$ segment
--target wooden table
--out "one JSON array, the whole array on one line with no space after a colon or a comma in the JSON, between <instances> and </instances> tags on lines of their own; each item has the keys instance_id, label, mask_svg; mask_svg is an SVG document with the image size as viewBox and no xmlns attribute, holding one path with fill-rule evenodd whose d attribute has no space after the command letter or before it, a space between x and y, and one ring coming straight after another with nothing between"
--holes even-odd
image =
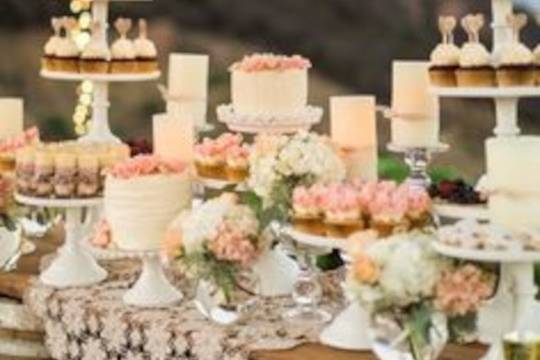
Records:
<instances>
[{"instance_id":1,"label":"wooden table","mask_svg":"<svg viewBox=\"0 0 540 360\"><path fill-rule=\"evenodd\" d=\"M43 255L50 253L56 249L61 243L63 238L63 234L61 229L55 228L46 238L36 241L37 249L35 253L22 258L16 271L9 273L0 273L0 295L7 296L16 299L21 299L32 277L38 274L39 261ZM368 352L355 352L335 350L318 344L307 344L291 350L283 351L267 351L256 353L253 360L300 360L304 359L315 360L376 360L375 356ZM441 359L448 360L475 360L480 358L485 352L485 347L479 346L469 346L465 347L450 345L446 350ZM20 360L23 358L4 357L0 354L0 360ZM37 336L34 334L20 334L13 331L13 336Z\"/></svg>"}]
</instances>

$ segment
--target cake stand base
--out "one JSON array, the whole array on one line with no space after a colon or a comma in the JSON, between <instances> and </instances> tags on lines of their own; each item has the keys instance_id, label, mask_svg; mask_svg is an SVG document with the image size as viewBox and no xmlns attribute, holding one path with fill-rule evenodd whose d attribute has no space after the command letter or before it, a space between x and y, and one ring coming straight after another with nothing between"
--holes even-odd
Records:
<instances>
[{"instance_id":1,"label":"cake stand base","mask_svg":"<svg viewBox=\"0 0 540 360\"><path fill-rule=\"evenodd\" d=\"M161 263L159 251L144 252L134 253L133 256L142 258L143 264L142 272L139 278L132 288L127 291L123 297L124 304L142 307L165 307L179 303L183 299L183 294L173 286L170 283L165 276Z\"/></svg>"},{"instance_id":2,"label":"cake stand base","mask_svg":"<svg viewBox=\"0 0 540 360\"><path fill-rule=\"evenodd\" d=\"M358 303L352 302L343 312L336 316L332 324L323 330L319 338L320 342L324 345L339 349L355 351L371 350L371 341L368 333L369 315Z\"/></svg>"}]
</instances>

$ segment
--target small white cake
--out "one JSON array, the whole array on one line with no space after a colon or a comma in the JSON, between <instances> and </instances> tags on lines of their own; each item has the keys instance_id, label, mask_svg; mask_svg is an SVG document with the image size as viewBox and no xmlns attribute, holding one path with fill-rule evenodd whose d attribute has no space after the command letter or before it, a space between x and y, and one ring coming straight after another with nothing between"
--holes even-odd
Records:
<instances>
[{"instance_id":1,"label":"small white cake","mask_svg":"<svg viewBox=\"0 0 540 360\"><path fill-rule=\"evenodd\" d=\"M105 208L105 216L110 226L112 240L118 248L125 250L156 250L161 248L167 227L181 211L190 207L192 200L192 186L190 173L184 165L162 160L154 156L140 156L117 165L108 174L106 179L104 200Z\"/></svg>"},{"instance_id":2,"label":"small white cake","mask_svg":"<svg viewBox=\"0 0 540 360\"><path fill-rule=\"evenodd\" d=\"M310 61L297 55L291 57L271 54L255 54L247 57L231 66L231 85L232 103L236 113L250 115L288 115L305 109L307 105L308 89L308 70L311 66Z\"/></svg>"},{"instance_id":3,"label":"small white cake","mask_svg":"<svg viewBox=\"0 0 540 360\"><path fill-rule=\"evenodd\" d=\"M491 193L489 197L489 211L492 222L498 224L509 227L528 228L540 228L540 156L540 136L520 136L515 137L489 138L486 143L488 187Z\"/></svg>"}]
</instances>

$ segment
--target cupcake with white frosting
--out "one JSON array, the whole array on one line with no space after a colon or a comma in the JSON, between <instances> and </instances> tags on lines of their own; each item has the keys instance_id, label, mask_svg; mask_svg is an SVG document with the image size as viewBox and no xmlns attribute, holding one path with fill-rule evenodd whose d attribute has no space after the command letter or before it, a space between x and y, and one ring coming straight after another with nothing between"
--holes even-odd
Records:
<instances>
[{"instance_id":1,"label":"cupcake with white frosting","mask_svg":"<svg viewBox=\"0 0 540 360\"><path fill-rule=\"evenodd\" d=\"M429 71L431 82L434 86L451 87L457 86L456 71L459 66L460 49L454 44L453 32L456 25L456 21L454 17L445 17L441 16L439 19L439 29L442 35L442 42L435 47L430 56L431 65L430 66Z\"/></svg>"},{"instance_id":2,"label":"cupcake with white frosting","mask_svg":"<svg viewBox=\"0 0 540 360\"><path fill-rule=\"evenodd\" d=\"M109 72L109 66L110 52L107 43L100 37L101 23L95 22L92 26L92 37L90 41L86 46L82 53L80 63L80 68L82 73L104 74Z\"/></svg>"},{"instance_id":3,"label":"cupcake with white frosting","mask_svg":"<svg viewBox=\"0 0 540 360\"><path fill-rule=\"evenodd\" d=\"M146 20L140 19L138 24L139 30L139 36L134 42L137 64L138 71L143 73L154 72L158 71L159 67L157 59L157 50L154 42L148 39L148 29Z\"/></svg>"},{"instance_id":4,"label":"cupcake with white frosting","mask_svg":"<svg viewBox=\"0 0 540 360\"><path fill-rule=\"evenodd\" d=\"M56 56L59 43L63 40L60 35L61 27L62 29L61 19L53 17L51 20L51 25L53 29L54 33L48 40L44 47L44 54L42 58L42 69L50 71L56 71L56 62L57 56Z\"/></svg>"},{"instance_id":5,"label":"cupcake with white frosting","mask_svg":"<svg viewBox=\"0 0 540 360\"><path fill-rule=\"evenodd\" d=\"M114 42L111 48L112 57L111 68L111 73L133 73L137 72L137 67L135 47L133 41L128 38L127 35L132 26L132 22L131 19L122 18L118 18L115 23L115 27L120 37Z\"/></svg>"},{"instance_id":6,"label":"cupcake with white frosting","mask_svg":"<svg viewBox=\"0 0 540 360\"><path fill-rule=\"evenodd\" d=\"M54 67L56 71L67 72L78 72L79 70L78 62L80 51L75 41L70 35L71 31L77 27L77 20L72 17L65 17L61 19L61 25L65 30L65 34L55 43L56 51L54 63Z\"/></svg>"},{"instance_id":7,"label":"cupcake with white frosting","mask_svg":"<svg viewBox=\"0 0 540 360\"><path fill-rule=\"evenodd\" d=\"M475 15L468 15L462 19L462 25L468 35L469 39L467 43L465 43L460 52L459 63L460 67L456 72L458 86L467 87L491 87L496 85L495 70L492 64L492 57L490 53L483 44L480 43L479 36L479 32L484 24L484 17L480 14Z\"/></svg>"},{"instance_id":8,"label":"cupcake with white frosting","mask_svg":"<svg viewBox=\"0 0 540 360\"><path fill-rule=\"evenodd\" d=\"M519 36L521 29L527 24L527 16L524 14L517 15L509 15L507 18L508 25L513 29L514 35L513 41L504 45L500 54L500 62L497 71L497 81L499 86L535 86L535 68L533 52L519 40Z\"/></svg>"}]
</instances>

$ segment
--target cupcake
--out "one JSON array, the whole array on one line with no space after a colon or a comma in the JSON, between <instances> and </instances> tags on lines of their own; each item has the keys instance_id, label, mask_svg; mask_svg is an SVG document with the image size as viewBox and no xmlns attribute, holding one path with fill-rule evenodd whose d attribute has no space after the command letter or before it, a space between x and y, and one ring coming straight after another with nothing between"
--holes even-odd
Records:
<instances>
[{"instance_id":1,"label":"cupcake","mask_svg":"<svg viewBox=\"0 0 540 360\"><path fill-rule=\"evenodd\" d=\"M49 151L44 149L41 149L36 152L35 156L34 167L34 177L32 186L35 195L41 197L49 197L53 195L54 189L53 183L54 171L54 157Z\"/></svg>"},{"instance_id":2,"label":"cupcake","mask_svg":"<svg viewBox=\"0 0 540 360\"><path fill-rule=\"evenodd\" d=\"M226 178L225 171L225 165L226 161L225 157L225 153L222 147L218 146L217 142L207 138L200 144L196 145L194 150L195 164L198 175L202 177L220 179Z\"/></svg>"},{"instance_id":3,"label":"cupcake","mask_svg":"<svg viewBox=\"0 0 540 360\"><path fill-rule=\"evenodd\" d=\"M97 195L100 189L100 174L99 159L96 154L78 154L78 168L77 187L76 191L78 197L92 197Z\"/></svg>"},{"instance_id":4,"label":"cupcake","mask_svg":"<svg viewBox=\"0 0 540 360\"><path fill-rule=\"evenodd\" d=\"M458 86L465 87L491 87L496 85L495 75L495 71L491 63L491 55L486 48L479 40L479 32L484 24L484 18L482 14L476 15L469 15L462 19L462 25L467 33L469 38L468 42L464 45L460 51L459 62L460 67L456 70L457 82Z\"/></svg>"},{"instance_id":5,"label":"cupcake","mask_svg":"<svg viewBox=\"0 0 540 360\"><path fill-rule=\"evenodd\" d=\"M145 73L155 72L159 70L159 67L157 59L157 50L154 42L148 39L147 26L147 22L143 19L139 19L139 36L134 42L135 50L136 54L137 66L138 72Z\"/></svg>"},{"instance_id":6,"label":"cupcake","mask_svg":"<svg viewBox=\"0 0 540 360\"><path fill-rule=\"evenodd\" d=\"M362 217L362 210L359 202L358 193L352 186L342 185L342 186L330 188L324 201L324 210L325 222L327 229L327 235L331 237L342 238L346 238L355 232L362 230L365 226Z\"/></svg>"},{"instance_id":7,"label":"cupcake","mask_svg":"<svg viewBox=\"0 0 540 360\"><path fill-rule=\"evenodd\" d=\"M132 26L132 19L118 18L115 23L115 27L120 37L114 42L111 48L112 60L110 69L111 73L133 73L137 72L136 52L135 51L134 42L127 38L127 34Z\"/></svg>"},{"instance_id":8,"label":"cupcake","mask_svg":"<svg viewBox=\"0 0 540 360\"><path fill-rule=\"evenodd\" d=\"M397 194L400 194L394 190L389 192L378 192L369 207L370 217L370 226L373 230L377 231L380 237L387 237L391 235L409 230L409 222L406 216L406 213L408 209L408 199Z\"/></svg>"},{"instance_id":9,"label":"cupcake","mask_svg":"<svg viewBox=\"0 0 540 360\"><path fill-rule=\"evenodd\" d=\"M292 199L292 219L293 225L298 231L310 234L318 235L322 236L326 235L326 228L323 222L320 198L322 187L318 185L311 188L301 186L294 189Z\"/></svg>"},{"instance_id":10,"label":"cupcake","mask_svg":"<svg viewBox=\"0 0 540 360\"><path fill-rule=\"evenodd\" d=\"M249 175L249 161L250 151L248 147L244 145L245 146L236 145L228 150L226 156L226 173L228 179L234 182L241 182L245 180Z\"/></svg>"},{"instance_id":11,"label":"cupcake","mask_svg":"<svg viewBox=\"0 0 540 360\"><path fill-rule=\"evenodd\" d=\"M534 53L535 71L536 85L540 86L540 44L536 46Z\"/></svg>"},{"instance_id":12,"label":"cupcake","mask_svg":"<svg viewBox=\"0 0 540 360\"><path fill-rule=\"evenodd\" d=\"M402 193L407 199L407 207L406 216L410 223L410 228L423 228L432 225L433 223L431 212L432 210L432 201L427 191L423 189L415 188L403 183L400 187L397 192Z\"/></svg>"},{"instance_id":13,"label":"cupcake","mask_svg":"<svg viewBox=\"0 0 540 360\"><path fill-rule=\"evenodd\" d=\"M432 85L444 87L454 87L457 85L456 74L459 64L460 49L454 44L453 32L456 25L456 21L454 17L439 17L439 28L442 35L442 43L438 44L432 52L430 56L430 62L429 73Z\"/></svg>"},{"instance_id":14,"label":"cupcake","mask_svg":"<svg viewBox=\"0 0 540 360\"><path fill-rule=\"evenodd\" d=\"M62 27L61 20L58 18L53 17L51 20L51 25L53 29L54 33L48 40L44 47L44 54L42 58L42 69L49 71L56 71L57 53L58 47L62 39L60 33Z\"/></svg>"},{"instance_id":15,"label":"cupcake","mask_svg":"<svg viewBox=\"0 0 540 360\"><path fill-rule=\"evenodd\" d=\"M60 198L69 198L75 196L77 169L77 158L75 154L71 153L65 153L61 152L54 155L54 177L53 182L55 195Z\"/></svg>"},{"instance_id":16,"label":"cupcake","mask_svg":"<svg viewBox=\"0 0 540 360\"><path fill-rule=\"evenodd\" d=\"M34 151L30 148L24 148L16 152L16 188L18 193L31 195L33 191L32 187L34 172Z\"/></svg>"},{"instance_id":17,"label":"cupcake","mask_svg":"<svg viewBox=\"0 0 540 360\"><path fill-rule=\"evenodd\" d=\"M92 26L92 37L90 41L86 46L82 53L80 63L80 69L82 73L99 74L105 74L109 72L109 66L110 52L107 43L102 39L100 34L102 25L98 22L94 22Z\"/></svg>"},{"instance_id":18,"label":"cupcake","mask_svg":"<svg viewBox=\"0 0 540 360\"><path fill-rule=\"evenodd\" d=\"M536 81L535 76L535 68L533 52L519 40L519 36L521 29L527 24L527 18L525 14L520 14L516 15L509 15L507 18L508 25L513 29L514 37L513 41L505 44L500 53L500 62L497 71L497 81L499 86L534 86Z\"/></svg>"},{"instance_id":19,"label":"cupcake","mask_svg":"<svg viewBox=\"0 0 540 360\"><path fill-rule=\"evenodd\" d=\"M78 65L80 51L75 41L70 35L71 31L77 27L77 20L70 17L65 17L60 21L61 25L65 30L65 34L59 40L56 45L56 55L53 61L54 65L53 66L55 71L75 73L79 72L79 63Z\"/></svg>"}]
</instances>

